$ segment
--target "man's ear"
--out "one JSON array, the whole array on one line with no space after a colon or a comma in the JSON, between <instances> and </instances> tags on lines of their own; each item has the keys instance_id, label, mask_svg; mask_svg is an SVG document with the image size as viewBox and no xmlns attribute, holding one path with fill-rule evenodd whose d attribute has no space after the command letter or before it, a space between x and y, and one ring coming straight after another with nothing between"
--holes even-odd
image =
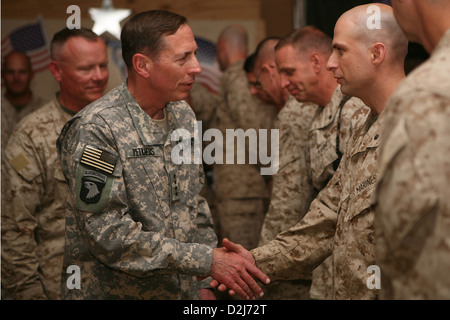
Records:
<instances>
[{"instance_id":1,"label":"man's ear","mask_svg":"<svg viewBox=\"0 0 450 320\"><path fill-rule=\"evenodd\" d=\"M133 55L132 59L133 67L136 73L146 79L150 78L151 64L152 62L149 57L145 55L140 53L137 53Z\"/></svg>"},{"instance_id":2,"label":"man's ear","mask_svg":"<svg viewBox=\"0 0 450 320\"><path fill-rule=\"evenodd\" d=\"M53 76L56 80L57 82L61 82L62 76L62 71L60 65L57 61L53 60L50 62L49 69Z\"/></svg>"},{"instance_id":3,"label":"man's ear","mask_svg":"<svg viewBox=\"0 0 450 320\"><path fill-rule=\"evenodd\" d=\"M386 56L386 47L383 43L379 42L376 43L371 46L371 63L377 66L381 64L384 60Z\"/></svg>"},{"instance_id":4,"label":"man's ear","mask_svg":"<svg viewBox=\"0 0 450 320\"><path fill-rule=\"evenodd\" d=\"M268 72L268 73L271 79L272 77L273 79L274 73L276 70L276 66L274 65L269 64L271 63L266 63L262 65L262 70L266 72Z\"/></svg>"},{"instance_id":5,"label":"man's ear","mask_svg":"<svg viewBox=\"0 0 450 320\"><path fill-rule=\"evenodd\" d=\"M312 52L314 53L311 53L309 59L313 69L316 74L319 74L321 70L322 59L320 55L316 52Z\"/></svg>"}]
</instances>

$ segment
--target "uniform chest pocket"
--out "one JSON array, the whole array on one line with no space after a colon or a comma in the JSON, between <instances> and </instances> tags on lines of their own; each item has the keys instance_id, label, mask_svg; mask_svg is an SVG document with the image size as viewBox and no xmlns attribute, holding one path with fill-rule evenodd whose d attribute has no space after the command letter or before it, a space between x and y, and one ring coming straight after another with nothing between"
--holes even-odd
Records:
<instances>
[{"instance_id":1,"label":"uniform chest pocket","mask_svg":"<svg viewBox=\"0 0 450 320\"><path fill-rule=\"evenodd\" d=\"M359 216L361 216L370 211L373 210L373 203L372 198L374 195L376 187L376 176L371 176L360 183L353 191L348 201L348 205L346 217L343 219L346 221L354 220Z\"/></svg>"},{"instance_id":2,"label":"uniform chest pocket","mask_svg":"<svg viewBox=\"0 0 450 320\"><path fill-rule=\"evenodd\" d=\"M162 217L170 215L168 187L169 180L167 174L165 173L164 166L161 160L149 157L143 158L133 158L127 159L126 169L124 175L124 180L127 191L128 201L132 212L140 221L150 219L149 217L153 215Z\"/></svg>"},{"instance_id":3,"label":"uniform chest pocket","mask_svg":"<svg viewBox=\"0 0 450 320\"><path fill-rule=\"evenodd\" d=\"M310 160L311 170L313 181L317 181L321 184L321 180L326 180L325 184L334 172L333 163L338 157L335 150L335 146L329 141L323 141L323 143L313 148L310 153Z\"/></svg>"}]
</instances>

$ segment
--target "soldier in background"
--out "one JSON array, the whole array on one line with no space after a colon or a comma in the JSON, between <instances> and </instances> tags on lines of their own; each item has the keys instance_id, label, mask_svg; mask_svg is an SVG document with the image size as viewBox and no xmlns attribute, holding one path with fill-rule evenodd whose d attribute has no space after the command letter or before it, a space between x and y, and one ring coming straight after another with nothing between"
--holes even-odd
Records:
<instances>
[{"instance_id":1,"label":"soldier in background","mask_svg":"<svg viewBox=\"0 0 450 320\"><path fill-rule=\"evenodd\" d=\"M5 151L5 173L1 180L8 179L8 190L2 205L2 285L7 292L8 297L14 299L61 299L60 285L64 248L64 228L67 188L56 150L56 141L65 123L77 112L91 102L102 96L108 81L108 61L105 43L92 30L82 29L65 29L54 35L51 44L51 57L50 72L60 84L60 90L52 100L20 121L14 130Z\"/></svg>"},{"instance_id":2,"label":"soldier in background","mask_svg":"<svg viewBox=\"0 0 450 320\"><path fill-rule=\"evenodd\" d=\"M450 299L450 281L448 274L450 267L450 194L449 190L450 164L450 42L450 2L442 0L428 0L400 1L392 0L395 17L409 40L421 43L431 56L428 61L410 73L401 84L388 103L385 129L381 137L381 149L379 158L380 172L376 195L377 203L375 227L376 237L376 263L381 269L381 282L380 299Z\"/></svg>"},{"instance_id":3,"label":"soldier in background","mask_svg":"<svg viewBox=\"0 0 450 320\"><path fill-rule=\"evenodd\" d=\"M264 245L274 238L278 233L295 225L303 215L301 199L305 199L304 193L312 193L313 188L306 170L306 148L308 144L308 130L319 106L309 103L298 102L282 85L282 80L275 63L275 46L279 43L279 38L267 38L260 43L256 51L255 71L259 76L254 85L255 95L261 92L269 97L269 101L277 107L278 112L274 127L279 130L279 171L273 176L270 203L265 217L261 232L261 236L258 246ZM285 299L304 300L310 298L309 291L311 283L310 278L288 281L278 281L265 288L265 299L281 300Z\"/></svg>"},{"instance_id":4,"label":"soldier in background","mask_svg":"<svg viewBox=\"0 0 450 320\"><path fill-rule=\"evenodd\" d=\"M202 134L210 128L215 115L218 102L218 95L213 93L205 86L197 82L195 82L190 92L187 101L192 108L195 114L197 119L201 124ZM214 208L215 200L215 196L213 187L214 183L214 178L212 166L203 162L203 166L205 173L205 182L200 194L206 199L212 215L216 234L219 234L218 223L216 217ZM206 147L206 143L202 140L202 151Z\"/></svg>"},{"instance_id":5,"label":"soldier in background","mask_svg":"<svg viewBox=\"0 0 450 320\"><path fill-rule=\"evenodd\" d=\"M121 35L123 58L128 70L128 79L100 99L86 107L66 124L57 142L57 147L64 175L69 185L68 207L66 213L66 236L63 272L71 265L80 267L81 289L76 289L66 285L66 277L62 279L63 299L215 299L208 281L202 281L208 274L231 287L244 299L262 295L262 290L252 276L266 283L267 279L255 266L239 256L222 248L216 248L217 238L212 227L212 220L207 203L199 194L204 180L202 164L181 162L175 148L184 145L183 158L194 137L195 114L185 101L197 75L202 71L195 56L197 44L185 17L163 10L153 10L136 14L124 24ZM189 134L185 140L172 139L177 135ZM194 156L195 143L189 154Z\"/></svg>"},{"instance_id":6,"label":"soldier in background","mask_svg":"<svg viewBox=\"0 0 450 320\"><path fill-rule=\"evenodd\" d=\"M219 232L219 241L226 237L242 243L246 248L254 248L258 243L262 224L269 200L269 192L270 176L261 176L259 164L250 164L247 159L246 164L236 164L237 153L235 149L234 164L213 164L215 184L215 209ZM251 93L246 73L244 69L244 64L247 57L247 35L241 27L231 26L221 34L221 38L226 34L231 34L238 39L227 38L233 48L237 44L241 45L240 55L233 55L225 60L224 55L231 50L224 50L221 45L222 41L218 42L217 53L220 64L225 71L222 76L219 94L219 102L213 127L220 130L225 138L227 129L233 130L241 129L245 132L249 129L254 129L258 134L260 129L272 129L277 109L272 105L265 103ZM244 150L240 150L248 156L250 146L247 142ZM230 33L230 29L237 28L234 32ZM222 154L226 155L225 146Z\"/></svg>"},{"instance_id":7,"label":"soldier in background","mask_svg":"<svg viewBox=\"0 0 450 320\"><path fill-rule=\"evenodd\" d=\"M1 137L2 141L1 146L3 151L6 146L8 139L17 122L30 113L38 109L44 102L39 96L37 96L31 91L30 84L33 78L33 72L30 58L21 52L13 51L4 57L2 69L2 78L6 89L2 96L1 105Z\"/></svg>"}]
</instances>

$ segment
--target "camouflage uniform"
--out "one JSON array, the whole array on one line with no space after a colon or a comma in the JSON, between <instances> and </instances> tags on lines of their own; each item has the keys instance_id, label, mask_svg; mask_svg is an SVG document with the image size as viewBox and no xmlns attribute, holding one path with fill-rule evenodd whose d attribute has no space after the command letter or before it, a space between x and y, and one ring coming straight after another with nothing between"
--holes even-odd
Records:
<instances>
[{"instance_id":1,"label":"camouflage uniform","mask_svg":"<svg viewBox=\"0 0 450 320\"><path fill-rule=\"evenodd\" d=\"M203 85L195 82L190 92L190 104L192 108L196 115L197 121L202 121L203 125L203 129L206 130L211 127L211 123L214 117L216 111L218 100L218 95L211 92Z\"/></svg>"},{"instance_id":2,"label":"camouflage uniform","mask_svg":"<svg viewBox=\"0 0 450 320\"><path fill-rule=\"evenodd\" d=\"M368 114L369 110L360 99L353 97L345 97L342 93L338 84L327 106L318 109L317 114L314 118L309 131L309 148L307 148L309 162L308 167L311 177L311 182L315 190L311 196L308 196L300 201L306 205L302 214L305 215L313 198L324 188L332 177L339 163L350 135L350 125L351 119L357 110L359 117L364 117ZM332 262L330 257L313 271L312 284L310 294L313 299L331 299L333 286L332 281Z\"/></svg>"},{"instance_id":3,"label":"camouflage uniform","mask_svg":"<svg viewBox=\"0 0 450 320\"><path fill-rule=\"evenodd\" d=\"M213 93L203 85L196 82L190 91L190 98L189 103L196 115L197 120L202 122L202 133L209 129L214 118L218 102L218 95ZM213 183L214 179L213 174L213 170L211 165L204 164L205 175L206 175L205 183L200 194L207 200L214 222L215 232L219 234L218 222L214 213L214 201L215 197L213 187ZM203 149L207 143L203 141Z\"/></svg>"},{"instance_id":4,"label":"camouflage uniform","mask_svg":"<svg viewBox=\"0 0 450 320\"><path fill-rule=\"evenodd\" d=\"M17 299L61 299L60 283L64 244L64 226L65 200L67 192L67 186L60 165L56 150L56 141L63 126L70 119L71 115L64 111L56 97L47 104L23 119L16 127L11 136L5 152L5 170L2 179L8 179L8 188L2 203L2 286L11 294L10 298Z\"/></svg>"},{"instance_id":5,"label":"camouflage uniform","mask_svg":"<svg viewBox=\"0 0 450 320\"><path fill-rule=\"evenodd\" d=\"M265 218L260 240L259 245L264 245L274 238L281 232L296 224L304 215L309 207L309 203L303 209L304 203L299 201L302 199L310 199L309 202L313 200L312 191L312 184L305 166L306 158L305 148L308 142L308 131L312 121L313 117L316 113L318 106L313 104L304 104L299 102L291 95L286 104L279 112L275 126L279 131L280 138L279 143L279 171L274 175L273 180L270 206Z\"/></svg>"},{"instance_id":6,"label":"camouflage uniform","mask_svg":"<svg viewBox=\"0 0 450 320\"><path fill-rule=\"evenodd\" d=\"M81 289L72 289L66 285L67 273L62 282L63 298L68 299L197 299L199 286L196 276L207 276L210 271L213 248L217 243L207 202L199 194L204 178L201 164L176 164L180 148L186 153L192 142L191 155L198 146L194 138L195 115L185 101L172 102L166 105L167 131L152 120L137 104L124 83L78 113L64 128L57 144L64 174L69 184L68 209L66 213L66 241L63 274L71 264L80 267ZM182 131L190 136L179 141L172 141L171 135Z\"/></svg>"},{"instance_id":7,"label":"camouflage uniform","mask_svg":"<svg viewBox=\"0 0 450 320\"><path fill-rule=\"evenodd\" d=\"M390 99L386 116L386 128L383 133L380 154L380 173L377 191L376 230L376 262L381 270L381 286L380 297L386 299L450 299L450 279L448 275L450 268L450 190L449 186L450 170L450 56L450 30L448 30L426 62L410 73Z\"/></svg>"},{"instance_id":8,"label":"camouflage uniform","mask_svg":"<svg viewBox=\"0 0 450 320\"><path fill-rule=\"evenodd\" d=\"M256 164L237 164L236 158L234 164L213 164L216 201L215 209L219 223L220 238L226 237L241 244L248 249L256 247L260 237L261 228L269 200L268 177L260 175L260 167ZM226 129L242 129L246 131L252 128L258 133L260 129L267 129L269 134L276 116L276 111L274 106L263 103L255 97L251 95L247 78L243 66L244 61L240 61L229 67L222 77L219 101L215 121L212 126L221 130L224 138L226 137ZM245 151L248 156L248 144Z\"/></svg>"},{"instance_id":9,"label":"camouflage uniform","mask_svg":"<svg viewBox=\"0 0 450 320\"><path fill-rule=\"evenodd\" d=\"M6 145L9 137L13 130L16 124L23 118L27 115L36 110L40 107L45 103L41 98L33 94L32 98L28 104L20 108L14 106L8 101L4 95L2 95L1 104L1 144L2 150L5 150Z\"/></svg>"},{"instance_id":10,"label":"camouflage uniform","mask_svg":"<svg viewBox=\"0 0 450 320\"><path fill-rule=\"evenodd\" d=\"M308 131L313 117L316 113L318 106L313 104L304 104L297 101L294 97L290 96L285 106L279 111L275 128L279 129L280 138L279 147L279 170L273 177L272 191L269 208L264 219L259 246L266 244L281 232L293 226L302 218L315 194L306 165L306 148L308 141ZM310 280L294 280L273 283L265 289L264 299L309 299ZM302 199L309 199L309 203L301 202Z\"/></svg>"},{"instance_id":11,"label":"camouflage uniform","mask_svg":"<svg viewBox=\"0 0 450 320\"><path fill-rule=\"evenodd\" d=\"M310 276L313 269L319 265L324 259L331 255L332 259L333 290L332 299L374 299L378 291L367 289L366 282L368 277L367 266L374 264L374 230L373 226L374 210L371 204L371 198L374 192L377 172L377 159L380 130L383 124L383 113L376 119L370 114L361 126L361 121L366 113L365 109L359 109L352 118L351 131L351 137L348 142L345 153L337 170L327 185L312 202L310 209L303 219L295 226L280 235L266 246L252 250L258 267L272 279L291 279L302 278Z\"/></svg>"}]
</instances>

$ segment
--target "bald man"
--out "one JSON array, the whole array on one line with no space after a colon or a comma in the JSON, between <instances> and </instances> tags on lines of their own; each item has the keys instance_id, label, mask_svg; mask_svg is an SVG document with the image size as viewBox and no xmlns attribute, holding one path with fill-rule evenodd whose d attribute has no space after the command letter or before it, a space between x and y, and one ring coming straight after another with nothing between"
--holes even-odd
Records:
<instances>
[{"instance_id":1,"label":"bald man","mask_svg":"<svg viewBox=\"0 0 450 320\"><path fill-rule=\"evenodd\" d=\"M225 71L231 66L237 62L243 60L247 57L248 51L248 34L246 29L239 25L233 24L224 28L220 34L218 38L217 45L217 58L221 71Z\"/></svg>"},{"instance_id":2,"label":"bald man","mask_svg":"<svg viewBox=\"0 0 450 320\"><path fill-rule=\"evenodd\" d=\"M6 90L2 96L1 107L1 146L4 151L7 141L11 133L18 121L41 106L44 102L41 98L35 95L31 90L30 85L34 75L32 69L30 58L21 52L13 51L4 58L2 70L2 77Z\"/></svg>"},{"instance_id":3,"label":"bald man","mask_svg":"<svg viewBox=\"0 0 450 320\"><path fill-rule=\"evenodd\" d=\"M342 15L336 23L333 44L333 52L328 62L327 66L334 74L344 94L349 94L359 97L372 110L364 122L360 122L357 114L352 122L351 136L339 167L328 184L313 201L306 215L297 225L286 231L279 234L276 239L263 246L248 252L241 247L228 241L223 241L225 246L256 262L257 266L273 280L302 278L308 276L326 257L331 256L333 261L332 278L332 299L375 299L378 293L376 285L368 284L371 274L367 268L375 263L374 222L374 209L371 203L378 170L377 165L379 137L383 124L383 110L388 99L404 76L404 61L407 51L407 41L396 23L392 10L389 6L379 4L381 29L367 29L368 5L355 7Z\"/></svg>"},{"instance_id":4,"label":"bald man","mask_svg":"<svg viewBox=\"0 0 450 320\"><path fill-rule=\"evenodd\" d=\"M401 84L388 103L386 118L386 127L381 138L380 157L380 172L376 195L377 202L376 217L376 262L381 269L381 299L450 299L450 213L450 190L449 186L450 166L450 2L445 0L393 0L392 4L395 15L400 26L409 40L421 43L430 55L429 59L410 74Z\"/></svg>"},{"instance_id":5,"label":"bald man","mask_svg":"<svg viewBox=\"0 0 450 320\"><path fill-rule=\"evenodd\" d=\"M216 227L218 231L219 241L225 237L235 240L249 249L256 247L258 243L262 224L269 200L269 186L270 176L261 175L259 166L248 162L241 164L237 163L237 153L236 151L233 164L222 164L214 163L213 168L215 188L215 199L214 210ZM217 53L220 64L226 69L222 76L216 113L211 126L220 130L225 138L227 130L255 130L258 134L262 128L268 130L273 129L273 124L276 114L276 108L272 105L267 103L252 95L244 67L247 49L247 39L245 29L239 26L231 25L222 32L218 42ZM247 143L244 149L245 154L251 154ZM228 43L230 49L224 49L221 43ZM222 155L226 155L225 143ZM222 55L229 57L224 60Z\"/></svg>"}]
</instances>

